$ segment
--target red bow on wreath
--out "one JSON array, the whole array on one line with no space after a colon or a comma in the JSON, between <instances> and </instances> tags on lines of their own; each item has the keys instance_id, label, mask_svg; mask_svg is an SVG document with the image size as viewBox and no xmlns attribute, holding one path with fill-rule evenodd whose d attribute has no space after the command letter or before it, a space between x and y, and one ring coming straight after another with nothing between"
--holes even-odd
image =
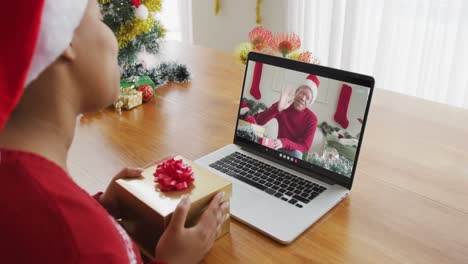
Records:
<instances>
[{"instance_id":1,"label":"red bow on wreath","mask_svg":"<svg viewBox=\"0 0 468 264\"><path fill-rule=\"evenodd\" d=\"M184 164L182 160L176 160L172 158L158 165L156 170L154 174L155 178L155 182L159 183L159 189L164 192L169 191L178 190L176 191L187 189L189 183L194 181L194 174L190 166Z\"/></svg>"}]
</instances>

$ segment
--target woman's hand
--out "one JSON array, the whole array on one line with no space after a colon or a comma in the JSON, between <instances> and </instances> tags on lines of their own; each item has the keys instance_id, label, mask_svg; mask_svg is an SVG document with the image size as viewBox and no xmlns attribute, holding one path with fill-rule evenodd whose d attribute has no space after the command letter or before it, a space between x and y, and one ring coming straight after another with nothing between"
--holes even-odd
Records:
<instances>
[{"instance_id":1,"label":"woman's hand","mask_svg":"<svg viewBox=\"0 0 468 264\"><path fill-rule=\"evenodd\" d=\"M222 224L228 219L229 215L225 213L228 206L228 202L222 202L225 193L218 193L212 200L207 208L201 216L198 223L194 227L188 228L184 226L188 212L190 208L190 198L187 196L182 199L174 212L170 223L158 242L155 250L156 260L172 264L187 263L199 263L211 248L220 231Z\"/></svg>"},{"instance_id":2,"label":"woman's hand","mask_svg":"<svg viewBox=\"0 0 468 264\"><path fill-rule=\"evenodd\" d=\"M109 185L104 193L100 196L99 201L104 208L115 218L120 218L120 211L118 201L116 194L117 183L115 182L119 179L126 178L137 178L142 176L143 168L124 168L112 179ZM145 168L158 164L172 157L170 156L165 158L155 161L145 166Z\"/></svg>"},{"instance_id":3,"label":"woman's hand","mask_svg":"<svg viewBox=\"0 0 468 264\"><path fill-rule=\"evenodd\" d=\"M120 212L118 202L116 195L116 191L117 185L116 180L124 178L136 178L142 176L143 169L139 168L124 168L112 179L109 185L104 193L100 196L99 201L104 208L115 218L119 218Z\"/></svg>"}]
</instances>

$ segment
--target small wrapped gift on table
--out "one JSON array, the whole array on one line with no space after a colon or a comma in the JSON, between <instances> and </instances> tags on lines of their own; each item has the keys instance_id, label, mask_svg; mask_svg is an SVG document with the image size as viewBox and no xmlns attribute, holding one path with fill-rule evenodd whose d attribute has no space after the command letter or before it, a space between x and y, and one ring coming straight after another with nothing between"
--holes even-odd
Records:
<instances>
[{"instance_id":1,"label":"small wrapped gift on table","mask_svg":"<svg viewBox=\"0 0 468 264\"><path fill-rule=\"evenodd\" d=\"M183 195L189 195L191 200L191 207L188 213L186 227L194 226L197 220L211 200L218 192L225 192L224 200L229 200L231 196L232 190L231 182L180 156L178 156L171 160L167 161L144 170L142 178L123 179L117 180L118 192L118 198L121 206L120 208L123 226L139 246L143 254L150 258L153 256L155 247L159 238L168 225L170 221L172 214L180 201ZM164 170L164 166L173 166L174 161L178 162L179 166L177 170L180 175L189 180L180 182L172 181L168 178L168 172ZM223 224L220 234L218 238L229 232L230 221L229 219ZM154 173L159 176L156 183ZM183 166L179 164L183 162ZM193 172L192 176L189 174Z\"/></svg>"},{"instance_id":2,"label":"small wrapped gift on table","mask_svg":"<svg viewBox=\"0 0 468 264\"><path fill-rule=\"evenodd\" d=\"M143 103L143 95L141 91L136 90L132 87L124 87L126 88L121 88L120 94L118 99L114 106L119 112L121 108L123 108L129 110Z\"/></svg>"}]
</instances>

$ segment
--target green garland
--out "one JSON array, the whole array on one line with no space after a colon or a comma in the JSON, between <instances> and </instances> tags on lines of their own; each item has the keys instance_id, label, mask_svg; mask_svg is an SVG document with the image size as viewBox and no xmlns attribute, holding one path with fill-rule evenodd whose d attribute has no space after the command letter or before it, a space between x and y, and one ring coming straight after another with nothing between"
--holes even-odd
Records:
<instances>
[{"instance_id":1,"label":"green garland","mask_svg":"<svg viewBox=\"0 0 468 264\"><path fill-rule=\"evenodd\" d=\"M238 136L253 142L258 142L258 137L252 128L253 127L247 126L241 126L243 127L239 127L236 132L237 136Z\"/></svg>"},{"instance_id":2,"label":"green garland","mask_svg":"<svg viewBox=\"0 0 468 264\"><path fill-rule=\"evenodd\" d=\"M330 160L326 158L320 156L316 153L307 153L305 156L304 160L313 164L329 170L342 175L349 177L351 177L353 166L353 162L345 158L341 157L341 156L335 159Z\"/></svg>"},{"instance_id":3,"label":"green garland","mask_svg":"<svg viewBox=\"0 0 468 264\"><path fill-rule=\"evenodd\" d=\"M137 64L132 67L122 70L122 79L132 79L136 76L148 76L154 83L155 88L162 86L169 82L174 82L183 83L188 81L191 79L191 75L186 65L170 62L172 63L162 63L158 66L154 68L148 69L143 66L143 64Z\"/></svg>"},{"instance_id":4,"label":"green garland","mask_svg":"<svg viewBox=\"0 0 468 264\"><path fill-rule=\"evenodd\" d=\"M249 111L244 115L249 115L254 116L261 111L262 111L268 108L264 103L249 99L245 97L243 97L242 100L245 101L249 109Z\"/></svg>"}]
</instances>

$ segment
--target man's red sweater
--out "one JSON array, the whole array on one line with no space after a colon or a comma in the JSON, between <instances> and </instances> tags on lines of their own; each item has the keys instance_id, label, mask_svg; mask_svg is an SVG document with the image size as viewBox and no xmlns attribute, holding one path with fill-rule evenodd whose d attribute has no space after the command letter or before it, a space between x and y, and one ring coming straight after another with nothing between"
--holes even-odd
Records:
<instances>
[{"instance_id":1,"label":"man's red sweater","mask_svg":"<svg viewBox=\"0 0 468 264\"><path fill-rule=\"evenodd\" d=\"M258 124L260 125L264 125L274 118L276 118L278 123L278 138L282 141L283 149L290 150L297 150L303 152L308 152L312 144L318 122L315 114L307 108L301 111L297 111L292 104L290 107L280 112L278 109L278 101L271 106L271 107L260 113L255 117Z\"/></svg>"}]
</instances>

